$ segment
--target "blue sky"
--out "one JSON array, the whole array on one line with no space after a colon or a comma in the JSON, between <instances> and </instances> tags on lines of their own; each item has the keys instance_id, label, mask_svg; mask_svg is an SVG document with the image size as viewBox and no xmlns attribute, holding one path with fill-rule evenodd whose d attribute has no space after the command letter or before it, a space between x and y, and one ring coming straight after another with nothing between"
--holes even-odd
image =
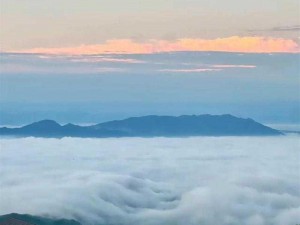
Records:
<instances>
[{"instance_id":1,"label":"blue sky","mask_svg":"<svg viewBox=\"0 0 300 225\"><path fill-rule=\"evenodd\" d=\"M75 1L65 0L40 1L36 0L0 0L0 120L0 124L22 124L46 118L58 120L59 122L92 123L131 116L155 114L171 115L211 113L216 114L230 113L239 116L253 118L265 123L300 123L299 112L300 95L299 60L300 4L299 0L175 0L81 0Z\"/></svg>"},{"instance_id":2,"label":"blue sky","mask_svg":"<svg viewBox=\"0 0 300 225\"><path fill-rule=\"evenodd\" d=\"M19 124L47 118L55 119L61 122L92 123L131 116L154 114L166 115L199 114L207 113L220 114L231 113L238 116L249 117L268 123L291 123L300 122L298 117L300 100L299 91L299 54L255 54L200 52L179 52L173 53L122 55L101 55L67 56L28 54L10 54L6 53L1 55L1 89L0 102L2 106L0 110L2 124Z\"/></svg>"}]
</instances>

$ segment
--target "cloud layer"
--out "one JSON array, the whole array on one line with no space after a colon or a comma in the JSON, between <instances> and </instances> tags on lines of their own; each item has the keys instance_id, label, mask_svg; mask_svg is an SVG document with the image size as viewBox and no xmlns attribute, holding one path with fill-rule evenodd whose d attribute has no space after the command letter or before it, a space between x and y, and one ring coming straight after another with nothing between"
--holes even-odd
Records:
<instances>
[{"instance_id":1,"label":"cloud layer","mask_svg":"<svg viewBox=\"0 0 300 225\"><path fill-rule=\"evenodd\" d=\"M145 139L141 138L103 139L37 139L33 138L17 139L1 139L0 165L1 177L0 214L15 212L77 219L84 224L98 224L127 225L132 224L155 225L208 225L212 224L237 225L268 225L297 224L300 218L300 188L299 179L298 136L286 136L288 137L248 138L227 137L223 138L161 138Z\"/></svg>"},{"instance_id":2,"label":"cloud layer","mask_svg":"<svg viewBox=\"0 0 300 225\"><path fill-rule=\"evenodd\" d=\"M88 55L76 55L36 54L32 53L24 54L20 53L16 54L6 53L1 54L2 59L0 72L4 74L82 74L121 73L146 73L155 74L163 72L190 73L215 72L219 72L224 70L241 69L253 69L257 67L251 60L251 64L245 64L238 53L222 53L230 55L229 59L230 63L226 65L223 57L216 55L219 53L214 53L196 52L200 55L193 56L189 55L192 52L186 53L182 52L171 54L167 53L140 55L116 54ZM238 62L242 60L243 63Z\"/></svg>"},{"instance_id":3,"label":"cloud layer","mask_svg":"<svg viewBox=\"0 0 300 225\"><path fill-rule=\"evenodd\" d=\"M92 45L83 45L75 47L57 48L37 48L17 52L28 53L51 54L82 55L95 54L148 54L162 52L191 51L214 51L235 52L258 53L292 52L299 52L299 44L293 40L281 38L263 37L247 37L233 36L228 38L208 39L192 39L188 38L175 40L176 41L158 40L151 40L143 42L136 42L130 39L125 39L107 40L104 44Z\"/></svg>"}]
</instances>

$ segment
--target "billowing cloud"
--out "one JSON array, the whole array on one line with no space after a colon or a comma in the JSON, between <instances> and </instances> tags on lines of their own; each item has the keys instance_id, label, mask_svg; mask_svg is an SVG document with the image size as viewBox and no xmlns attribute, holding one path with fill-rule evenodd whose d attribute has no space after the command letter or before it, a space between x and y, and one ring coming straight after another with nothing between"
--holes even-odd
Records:
<instances>
[{"instance_id":1,"label":"billowing cloud","mask_svg":"<svg viewBox=\"0 0 300 225\"><path fill-rule=\"evenodd\" d=\"M104 44L90 45L83 45L75 47L57 48L36 48L17 52L28 53L51 54L81 55L94 54L138 54L140 53L145 54L163 52L188 51L214 51L235 52L258 53L264 53L287 52L295 53L300 51L299 44L295 41L290 39L266 37L245 37L233 36L228 38L208 39L194 39L186 38L173 41L161 40L151 40L143 42L137 42L130 39L125 39L107 40Z\"/></svg>"},{"instance_id":2,"label":"billowing cloud","mask_svg":"<svg viewBox=\"0 0 300 225\"><path fill-rule=\"evenodd\" d=\"M15 212L54 217L74 218L84 225L130 225L134 224L153 225L209 225L213 224L232 225L267 225L298 224L300 219L300 200L298 136L286 136L284 137L204 137L182 138L124 138L94 139L65 138L61 139L25 138L15 139L1 139L0 170L0 214Z\"/></svg>"}]
</instances>

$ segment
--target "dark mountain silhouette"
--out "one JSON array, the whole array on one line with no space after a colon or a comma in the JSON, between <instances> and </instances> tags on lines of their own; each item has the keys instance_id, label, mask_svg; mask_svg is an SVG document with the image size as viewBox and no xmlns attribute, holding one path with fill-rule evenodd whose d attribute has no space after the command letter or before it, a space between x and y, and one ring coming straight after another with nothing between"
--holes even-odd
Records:
<instances>
[{"instance_id":1,"label":"dark mountain silhouette","mask_svg":"<svg viewBox=\"0 0 300 225\"><path fill-rule=\"evenodd\" d=\"M37 122L18 128L0 128L0 135L19 136L52 137L136 137L155 137L159 136L168 137L193 136L254 136L277 135L282 135L282 133L276 130L249 119L238 118L231 115L190 115L178 116L180 117L168 116L154 116L134 117L122 120L117 120L98 124L90 126L80 126L72 124L68 124L62 126L56 122L51 120L45 120Z\"/></svg>"},{"instance_id":2,"label":"dark mountain silhouette","mask_svg":"<svg viewBox=\"0 0 300 225\"><path fill-rule=\"evenodd\" d=\"M6 215L0 216L0 225L82 225L78 222L73 220L59 219L54 219L46 218L35 216L24 214L11 213Z\"/></svg>"}]
</instances>

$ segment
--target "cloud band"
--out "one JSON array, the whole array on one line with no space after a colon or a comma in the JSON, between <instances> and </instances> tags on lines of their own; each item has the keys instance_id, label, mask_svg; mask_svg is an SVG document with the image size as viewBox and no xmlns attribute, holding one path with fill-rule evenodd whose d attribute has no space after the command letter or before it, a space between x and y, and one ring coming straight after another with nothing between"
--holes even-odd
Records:
<instances>
[{"instance_id":1,"label":"cloud band","mask_svg":"<svg viewBox=\"0 0 300 225\"><path fill-rule=\"evenodd\" d=\"M300 52L300 47L298 43L291 39L264 37L245 37L234 36L226 38L222 38L207 40L209 39L179 39L174 41L160 40L151 40L143 42L139 42L129 39L119 39L109 40L102 44L92 45L83 45L75 47L49 48L36 48L16 52L23 53L57 54L76 55L107 54L147 54L163 52L190 51L214 51L233 52L256 53L296 53Z\"/></svg>"}]
</instances>

